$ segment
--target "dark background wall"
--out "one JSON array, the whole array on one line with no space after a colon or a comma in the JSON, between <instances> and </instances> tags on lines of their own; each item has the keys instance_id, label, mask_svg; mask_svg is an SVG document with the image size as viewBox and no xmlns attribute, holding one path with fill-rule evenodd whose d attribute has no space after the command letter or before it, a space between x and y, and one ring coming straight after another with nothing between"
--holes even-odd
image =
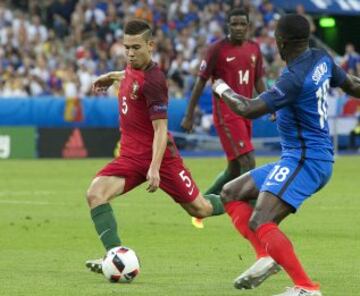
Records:
<instances>
[{"instance_id":1,"label":"dark background wall","mask_svg":"<svg viewBox=\"0 0 360 296\"><path fill-rule=\"evenodd\" d=\"M345 45L348 43L353 43L355 46L357 51L360 52L360 16L332 16L336 21L336 26L333 28L321 28L319 25L319 17L315 21L317 25L317 30L315 35L317 36L341 55L344 54Z\"/></svg>"}]
</instances>

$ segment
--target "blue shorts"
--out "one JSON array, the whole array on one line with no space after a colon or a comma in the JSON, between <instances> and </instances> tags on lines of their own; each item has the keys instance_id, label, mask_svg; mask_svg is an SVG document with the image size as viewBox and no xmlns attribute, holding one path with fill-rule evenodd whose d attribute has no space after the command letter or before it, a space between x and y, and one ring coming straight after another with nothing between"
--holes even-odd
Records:
<instances>
[{"instance_id":1,"label":"blue shorts","mask_svg":"<svg viewBox=\"0 0 360 296\"><path fill-rule=\"evenodd\" d=\"M269 192L278 197L285 202L293 207L295 210L299 208L303 201L319 190L328 182L332 174L333 163L329 161L316 160L312 159L306 159L302 162L295 158L287 157L281 159L277 162L268 164L250 171L250 173L255 182L257 189L261 192Z\"/></svg>"}]
</instances>

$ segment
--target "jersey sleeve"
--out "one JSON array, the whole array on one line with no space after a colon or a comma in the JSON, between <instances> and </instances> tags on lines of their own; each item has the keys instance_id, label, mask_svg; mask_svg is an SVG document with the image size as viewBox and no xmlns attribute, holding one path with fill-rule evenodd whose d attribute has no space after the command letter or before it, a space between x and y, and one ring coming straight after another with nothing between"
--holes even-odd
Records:
<instances>
[{"instance_id":1,"label":"jersey sleeve","mask_svg":"<svg viewBox=\"0 0 360 296\"><path fill-rule=\"evenodd\" d=\"M168 90L166 80L164 75L160 72L152 73L149 80L145 80L143 87L143 94L145 98L151 120L162 119L168 119L167 111L168 113Z\"/></svg>"},{"instance_id":2,"label":"jersey sleeve","mask_svg":"<svg viewBox=\"0 0 360 296\"><path fill-rule=\"evenodd\" d=\"M219 51L219 42L215 44L210 46L207 51L204 58L201 62L199 68L198 76L206 80L208 80L214 73L218 55Z\"/></svg>"},{"instance_id":3,"label":"jersey sleeve","mask_svg":"<svg viewBox=\"0 0 360 296\"><path fill-rule=\"evenodd\" d=\"M260 97L266 104L271 112L274 112L286 106L292 104L296 100L300 93L302 89L302 84L299 80L292 72L286 72L281 75L277 81L269 90L262 93Z\"/></svg>"},{"instance_id":4,"label":"jersey sleeve","mask_svg":"<svg viewBox=\"0 0 360 296\"><path fill-rule=\"evenodd\" d=\"M333 87L337 87L342 85L346 78L346 72L340 67L332 60L333 62L332 72L332 76L330 82L330 86Z\"/></svg>"}]
</instances>

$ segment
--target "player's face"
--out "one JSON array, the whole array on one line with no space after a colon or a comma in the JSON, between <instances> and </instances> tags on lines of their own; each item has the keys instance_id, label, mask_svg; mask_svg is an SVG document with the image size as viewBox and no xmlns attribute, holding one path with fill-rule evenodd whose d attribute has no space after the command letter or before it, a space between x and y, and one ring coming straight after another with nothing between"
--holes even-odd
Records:
<instances>
[{"instance_id":1,"label":"player's face","mask_svg":"<svg viewBox=\"0 0 360 296\"><path fill-rule=\"evenodd\" d=\"M231 16L228 24L230 36L231 41L236 42L241 42L245 40L247 33L249 25L249 23L246 16L244 15L237 15L235 16Z\"/></svg>"},{"instance_id":2,"label":"player's face","mask_svg":"<svg viewBox=\"0 0 360 296\"><path fill-rule=\"evenodd\" d=\"M126 35L125 33L124 38L125 54L126 52L127 61L131 66L132 68L137 69L144 70L149 64L151 60L151 56L153 48L153 40L145 40L143 34L135 35Z\"/></svg>"}]
</instances>

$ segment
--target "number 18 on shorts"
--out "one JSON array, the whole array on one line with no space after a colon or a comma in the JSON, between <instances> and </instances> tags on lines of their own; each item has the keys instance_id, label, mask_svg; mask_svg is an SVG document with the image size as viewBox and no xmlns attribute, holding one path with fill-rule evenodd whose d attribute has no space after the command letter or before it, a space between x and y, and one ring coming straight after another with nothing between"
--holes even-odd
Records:
<instances>
[{"instance_id":1,"label":"number 18 on shorts","mask_svg":"<svg viewBox=\"0 0 360 296\"><path fill-rule=\"evenodd\" d=\"M296 158L287 157L281 159L277 162L268 164L253 170L250 173L257 187L260 192L269 192L278 197L288 204L292 206L295 210L300 207L304 200L308 198L320 189L327 183L331 176L333 163L331 161L327 161L308 159L300 160Z\"/></svg>"}]
</instances>

